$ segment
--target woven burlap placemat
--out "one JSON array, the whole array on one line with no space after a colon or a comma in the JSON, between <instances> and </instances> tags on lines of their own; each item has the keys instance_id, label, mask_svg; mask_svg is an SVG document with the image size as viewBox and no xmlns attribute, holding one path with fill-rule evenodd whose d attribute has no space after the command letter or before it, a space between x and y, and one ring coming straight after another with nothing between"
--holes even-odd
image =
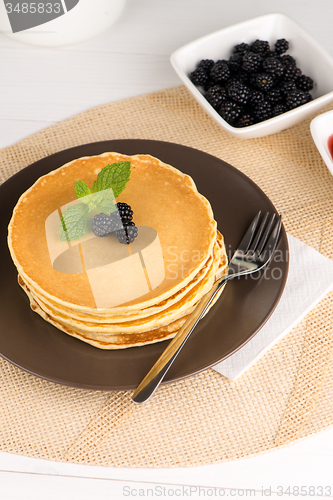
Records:
<instances>
[{"instance_id":1,"label":"woven burlap placemat","mask_svg":"<svg viewBox=\"0 0 333 500\"><path fill-rule=\"evenodd\" d=\"M322 430L333 424L333 405L332 360L333 346L332 321L333 295L329 294L301 323L237 381L230 381L211 369L189 378L160 388L152 400L140 407L131 404L129 391L115 392L88 391L59 385L40 379L21 370L0 358L0 450L34 457L95 465L141 467L166 467L199 465L240 458L275 449ZM0 181L4 180L29 164L54 152L85 143L103 140L134 138L162 140L194 147L223 159L243 172L262 188L282 214L287 231L328 257L333 258L333 180L315 147L309 131L310 119L281 133L259 139L243 140L233 138L218 127L201 109L183 86L97 107L53 126L0 151Z\"/></svg>"}]
</instances>

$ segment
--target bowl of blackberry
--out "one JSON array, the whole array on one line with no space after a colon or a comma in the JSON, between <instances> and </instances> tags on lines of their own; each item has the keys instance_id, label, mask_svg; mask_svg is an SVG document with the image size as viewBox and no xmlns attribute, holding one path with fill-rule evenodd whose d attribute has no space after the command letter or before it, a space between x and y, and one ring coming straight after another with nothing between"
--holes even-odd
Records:
<instances>
[{"instance_id":1,"label":"bowl of blackberry","mask_svg":"<svg viewBox=\"0 0 333 500\"><path fill-rule=\"evenodd\" d=\"M190 43L171 54L171 62L178 75L196 100L215 121L230 134L242 138L254 138L277 133L316 113L333 99L333 58L295 22L283 14L269 14L212 33Z\"/></svg>"}]
</instances>

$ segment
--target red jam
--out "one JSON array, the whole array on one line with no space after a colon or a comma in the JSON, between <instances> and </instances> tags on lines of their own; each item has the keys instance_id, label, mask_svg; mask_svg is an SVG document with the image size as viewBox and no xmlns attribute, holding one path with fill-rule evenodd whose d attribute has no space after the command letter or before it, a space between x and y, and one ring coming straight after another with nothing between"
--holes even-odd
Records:
<instances>
[{"instance_id":1,"label":"red jam","mask_svg":"<svg viewBox=\"0 0 333 500\"><path fill-rule=\"evenodd\" d=\"M328 139L328 148L332 158L333 158L333 135L331 135Z\"/></svg>"}]
</instances>

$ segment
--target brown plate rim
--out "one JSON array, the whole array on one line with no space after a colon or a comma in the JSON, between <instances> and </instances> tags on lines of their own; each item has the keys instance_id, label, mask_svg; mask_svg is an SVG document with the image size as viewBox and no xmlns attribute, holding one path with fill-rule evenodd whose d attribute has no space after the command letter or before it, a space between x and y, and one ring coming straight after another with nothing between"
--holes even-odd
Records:
<instances>
[{"instance_id":1,"label":"brown plate rim","mask_svg":"<svg viewBox=\"0 0 333 500\"><path fill-rule=\"evenodd\" d=\"M14 207L20 195L41 176L76 158L114 151L126 154L150 154L192 176L199 190L211 203L219 228L224 235L228 254L232 255L245 229L258 209L277 213L276 209L264 192L246 175L221 159L194 148L170 142L139 139L120 139L84 144L60 151L35 162L17 173L0 186L0 240L2 285L0 291L0 356L25 371L48 381L89 390L127 390L135 388L165 348L168 340L147 346L111 351L100 350L65 334L46 322L30 309L27 297L17 284L16 269L11 260L7 244L7 227ZM166 376L164 384L188 377L211 367L228 357L245 345L264 325L275 309L282 295L287 279L289 263L287 234L283 226L279 243L280 260L270 264L268 273L257 280L234 280L228 284L219 301L200 323Z\"/></svg>"}]
</instances>

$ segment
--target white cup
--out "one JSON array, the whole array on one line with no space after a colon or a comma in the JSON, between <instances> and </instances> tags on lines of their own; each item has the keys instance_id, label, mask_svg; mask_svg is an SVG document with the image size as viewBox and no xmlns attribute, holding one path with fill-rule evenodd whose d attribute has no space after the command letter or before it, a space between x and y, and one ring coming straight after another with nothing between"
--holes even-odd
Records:
<instances>
[{"instance_id":1,"label":"white cup","mask_svg":"<svg viewBox=\"0 0 333 500\"><path fill-rule=\"evenodd\" d=\"M25 0L0 0L0 32L19 42L42 46L56 46L69 45L87 40L104 31L118 19L124 9L126 0Z\"/></svg>"}]
</instances>

